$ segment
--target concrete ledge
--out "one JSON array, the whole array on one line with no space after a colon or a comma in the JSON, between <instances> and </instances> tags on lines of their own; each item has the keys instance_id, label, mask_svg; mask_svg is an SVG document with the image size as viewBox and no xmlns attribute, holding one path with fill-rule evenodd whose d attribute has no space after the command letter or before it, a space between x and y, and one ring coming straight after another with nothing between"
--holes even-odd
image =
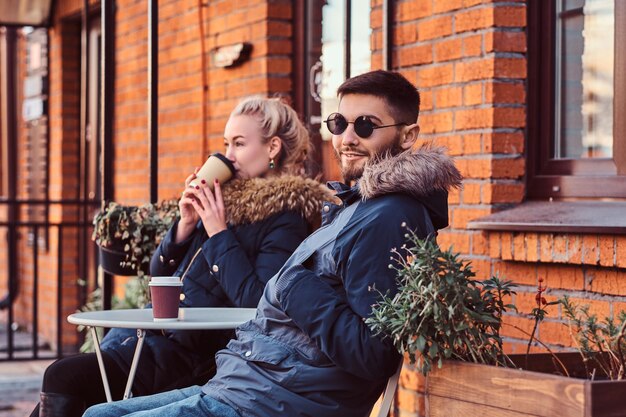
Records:
<instances>
[{"instance_id":1,"label":"concrete ledge","mask_svg":"<svg viewBox=\"0 0 626 417\"><path fill-rule=\"evenodd\" d=\"M521 204L517 207L492 214L469 222L467 228L477 230L519 231L571 233L622 234L626 234L626 202L622 201L530 201Z\"/></svg>"}]
</instances>

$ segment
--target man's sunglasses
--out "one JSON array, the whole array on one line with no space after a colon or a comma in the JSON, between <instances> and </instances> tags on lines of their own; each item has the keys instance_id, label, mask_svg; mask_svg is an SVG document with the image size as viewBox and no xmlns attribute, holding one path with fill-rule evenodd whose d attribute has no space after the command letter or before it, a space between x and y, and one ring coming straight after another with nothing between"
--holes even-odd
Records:
<instances>
[{"instance_id":1,"label":"man's sunglasses","mask_svg":"<svg viewBox=\"0 0 626 417\"><path fill-rule=\"evenodd\" d=\"M361 138L366 138L370 137L375 129L378 129L403 125L407 125L407 123L401 123L379 126L373 123L368 116L359 116L352 122L347 121L343 115L339 113L331 113L324 122L327 126L328 130L334 135L340 135L346 130L349 124L353 124L355 133Z\"/></svg>"}]
</instances>

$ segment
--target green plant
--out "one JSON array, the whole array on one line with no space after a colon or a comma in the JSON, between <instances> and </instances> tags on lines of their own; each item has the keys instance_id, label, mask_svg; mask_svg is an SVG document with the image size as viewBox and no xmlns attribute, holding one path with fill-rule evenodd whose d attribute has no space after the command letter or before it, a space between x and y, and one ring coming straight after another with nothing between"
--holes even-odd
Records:
<instances>
[{"instance_id":1,"label":"green plant","mask_svg":"<svg viewBox=\"0 0 626 417\"><path fill-rule=\"evenodd\" d=\"M151 257L156 248L179 214L177 200L173 199L155 203L151 203L140 206L124 206L114 202L103 203L101 210L97 213L93 220L94 227L92 238L98 246L116 249L125 253L126 257L121 266L127 266L133 269L139 277L143 276L148 269Z\"/></svg>"},{"instance_id":2,"label":"green plant","mask_svg":"<svg viewBox=\"0 0 626 417\"><path fill-rule=\"evenodd\" d=\"M611 380L620 380L624 378L626 370L625 354L626 350L626 312L620 311L616 320L607 317L602 321L598 320L597 315L591 313L588 305L579 306L573 303L568 296L564 296L560 301L563 307L564 314L567 319L570 332L578 350L581 354L587 375L590 379L594 379L597 368Z\"/></svg>"},{"instance_id":3,"label":"green plant","mask_svg":"<svg viewBox=\"0 0 626 417\"><path fill-rule=\"evenodd\" d=\"M533 340L537 340L535 336L539 326L540 322L544 320L545 316L548 314L546 307L553 305L559 304L561 301L555 301L547 302L543 294L547 291L547 286L542 283L544 282L543 278L539 278L538 281L537 292L535 297L536 307L533 308L530 314L534 319L534 325L529 337L526 353L527 359L530 352Z\"/></svg>"},{"instance_id":4,"label":"green plant","mask_svg":"<svg viewBox=\"0 0 626 417\"><path fill-rule=\"evenodd\" d=\"M515 309L513 305L505 303L505 299L514 293L512 283L494 276L483 282L472 279L475 275L469 263L463 263L455 252L441 250L433 240L421 240L410 230L407 236L408 242L392 258L396 263L389 266L397 272L398 291L395 295L381 294L382 298L374 307L372 316L365 321L375 333L390 336L399 352L408 354L411 363L416 363L419 370L426 376L435 362L440 367L444 359L452 359L504 366L510 365L510 359L503 353L500 332L502 315L509 309Z\"/></svg>"}]
</instances>

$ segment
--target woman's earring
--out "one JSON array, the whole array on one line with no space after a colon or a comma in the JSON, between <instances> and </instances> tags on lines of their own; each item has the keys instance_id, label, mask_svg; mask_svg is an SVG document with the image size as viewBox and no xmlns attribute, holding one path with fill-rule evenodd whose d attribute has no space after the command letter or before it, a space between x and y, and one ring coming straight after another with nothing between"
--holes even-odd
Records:
<instances>
[{"instance_id":1,"label":"woman's earring","mask_svg":"<svg viewBox=\"0 0 626 417\"><path fill-rule=\"evenodd\" d=\"M273 158L271 158L269 163L269 167L270 169L274 169L275 167L275 163Z\"/></svg>"}]
</instances>

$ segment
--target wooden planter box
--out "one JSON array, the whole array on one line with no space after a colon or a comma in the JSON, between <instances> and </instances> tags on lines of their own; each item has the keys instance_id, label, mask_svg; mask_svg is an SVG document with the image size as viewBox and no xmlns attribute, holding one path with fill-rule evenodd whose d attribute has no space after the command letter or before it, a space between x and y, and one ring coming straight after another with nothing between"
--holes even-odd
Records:
<instances>
[{"instance_id":1,"label":"wooden planter box","mask_svg":"<svg viewBox=\"0 0 626 417\"><path fill-rule=\"evenodd\" d=\"M444 363L442 369L436 369L426 378L425 385L425 417L517 417L530 416L553 417L626 417L626 381L594 381L551 374L556 370L550 354L532 354L529 360L529 370L510 369L498 367L452 361ZM565 364L571 374L580 374L582 364L578 353L557 354ZM513 355L512 359L522 368L525 363L525 355Z\"/></svg>"}]
</instances>

